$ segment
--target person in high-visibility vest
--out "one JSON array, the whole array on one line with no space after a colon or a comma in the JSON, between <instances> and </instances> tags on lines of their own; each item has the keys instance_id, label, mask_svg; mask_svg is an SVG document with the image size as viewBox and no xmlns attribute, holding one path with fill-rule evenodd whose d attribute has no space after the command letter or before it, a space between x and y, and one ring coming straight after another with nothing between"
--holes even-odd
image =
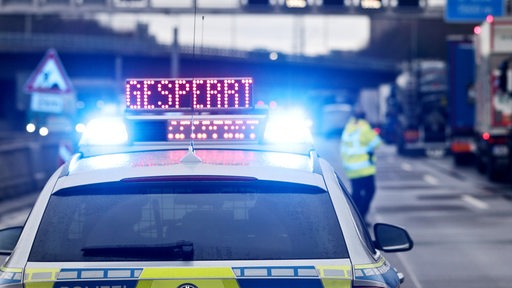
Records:
<instances>
[{"instance_id":1,"label":"person in high-visibility vest","mask_svg":"<svg viewBox=\"0 0 512 288\"><path fill-rule=\"evenodd\" d=\"M376 159L375 155L375 151L382 141L378 134L373 130L371 126L365 119L365 114L361 109L356 109L343 131L341 138L341 152L342 164L347 177L350 180L353 200L357 207L361 215L365 221L376 189L375 182L376 167L375 163Z\"/></svg>"}]
</instances>

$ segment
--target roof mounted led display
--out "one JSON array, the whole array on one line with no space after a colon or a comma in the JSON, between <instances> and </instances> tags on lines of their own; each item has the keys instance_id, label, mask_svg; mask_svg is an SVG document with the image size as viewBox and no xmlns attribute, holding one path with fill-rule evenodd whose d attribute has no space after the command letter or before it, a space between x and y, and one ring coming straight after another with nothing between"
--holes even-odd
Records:
<instances>
[{"instance_id":1,"label":"roof mounted led display","mask_svg":"<svg viewBox=\"0 0 512 288\"><path fill-rule=\"evenodd\" d=\"M247 109L252 107L252 86L253 80L250 78L218 78L188 79L181 78L177 79L130 79L126 80L126 108L128 111L147 110L154 111L199 110L236 109Z\"/></svg>"}]
</instances>

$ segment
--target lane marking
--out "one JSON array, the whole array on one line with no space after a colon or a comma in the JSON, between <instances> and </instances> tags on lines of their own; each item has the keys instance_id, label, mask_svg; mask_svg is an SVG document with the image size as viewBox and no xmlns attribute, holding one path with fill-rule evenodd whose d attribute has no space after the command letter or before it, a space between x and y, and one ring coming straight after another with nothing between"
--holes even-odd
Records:
<instances>
[{"instance_id":1,"label":"lane marking","mask_svg":"<svg viewBox=\"0 0 512 288\"><path fill-rule=\"evenodd\" d=\"M485 202L474 197L470 195L462 195L461 197L463 201L464 201L470 204L479 209L488 209L489 207L489 205Z\"/></svg>"},{"instance_id":2,"label":"lane marking","mask_svg":"<svg viewBox=\"0 0 512 288\"><path fill-rule=\"evenodd\" d=\"M410 279L412 282L415 288L423 288L415 272L413 271L412 266L406 257L406 254L398 253L394 254L402 264L402 267L403 271L398 271L403 273L405 277L405 282L403 283L407 283ZM376 215L375 217L378 223L379 222L384 222L380 216L381 215ZM396 265L391 264L391 266L396 268Z\"/></svg>"},{"instance_id":3,"label":"lane marking","mask_svg":"<svg viewBox=\"0 0 512 288\"><path fill-rule=\"evenodd\" d=\"M432 185L438 185L439 183L438 179L430 175L426 174L423 176L423 180L428 183Z\"/></svg>"},{"instance_id":4,"label":"lane marking","mask_svg":"<svg viewBox=\"0 0 512 288\"><path fill-rule=\"evenodd\" d=\"M407 275L405 279L404 283L408 281L408 277L413 282L415 287L418 288L423 288L418 278L415 273L413 273L412 269L408 267L410 267L409 261L407 261L404 255L405 254L397 253L397 258L401 261L403 265L403 269L406 271Z\"/></svg>"},{"instance_id":5,"label":"lane marking","mask_svg":"<svg viewBox=\"0 0 512 288\"><path fill-rule=\"evenodd\" d=\"M412 171L412 166L410 164L406 163L401 163L401 168L406 171L410 171L408 172Z\"/></svg>"}]
</instances>

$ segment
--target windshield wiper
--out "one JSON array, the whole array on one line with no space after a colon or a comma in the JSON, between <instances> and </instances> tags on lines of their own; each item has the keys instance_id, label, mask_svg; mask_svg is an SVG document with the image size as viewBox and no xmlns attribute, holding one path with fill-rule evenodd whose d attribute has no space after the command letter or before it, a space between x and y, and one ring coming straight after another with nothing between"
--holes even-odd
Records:
<instances>
[{"instance_id":1,"label":"windshield wiper","mask_svg":"<svg viewBox=\"0 0 512 288\"><path fill-rule=\"evenodd\" d=\"M192 241L186 241L182 240L175 243L151 245L126 245L104 246L88 246L81 249L84 257L105 257L128 258L144 259L167 260L178 260L189 261L193 260L194 250Z\"/></svg>"}]
</instances>

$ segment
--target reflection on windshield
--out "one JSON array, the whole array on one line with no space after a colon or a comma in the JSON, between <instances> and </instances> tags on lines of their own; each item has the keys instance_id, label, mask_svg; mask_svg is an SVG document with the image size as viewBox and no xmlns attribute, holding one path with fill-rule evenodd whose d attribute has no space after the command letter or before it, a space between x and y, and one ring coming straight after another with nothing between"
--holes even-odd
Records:
<instances>
[{"instance_id":1,"label":"reflection on windshield","mask_svg":"<svg viewBox=\"0 0 512 288\"><path fill-rule=\"evenodd\" d=\"M191 182L163 181L151 183L124 182L83 186L59 191L51 198L35 240L29 261L85 261L146 260L190 260L193 253L193 260L230 260L348 258L342 234L328 193L322 189L303 185L263 181L207 181Z\"/></svg>"}]
</instances>

